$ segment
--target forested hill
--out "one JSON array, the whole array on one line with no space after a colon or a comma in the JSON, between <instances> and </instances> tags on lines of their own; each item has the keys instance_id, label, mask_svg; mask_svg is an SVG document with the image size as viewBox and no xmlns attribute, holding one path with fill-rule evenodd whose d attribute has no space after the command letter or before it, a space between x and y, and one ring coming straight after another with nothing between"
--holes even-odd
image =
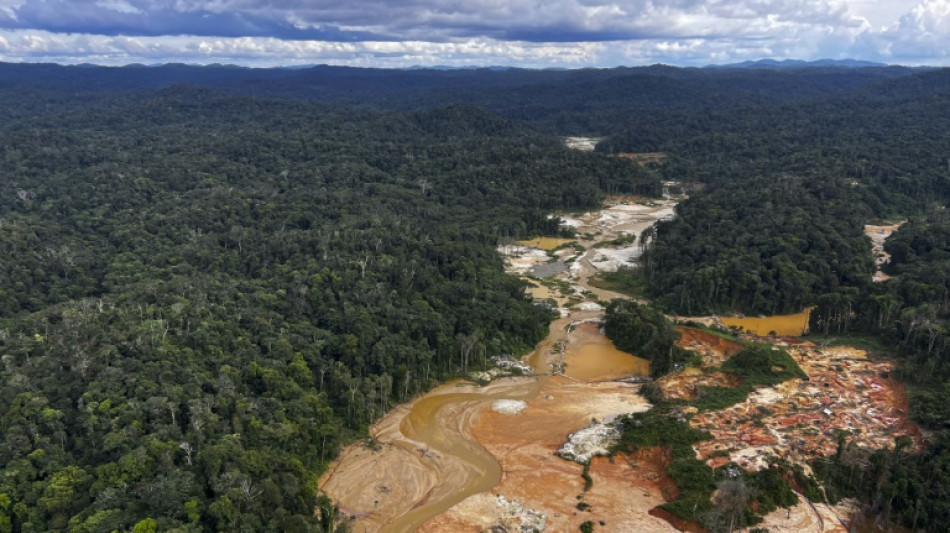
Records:
<instances>
[{"instance_id":1,"label":"forested hill","mask_svg":"<svg viewBox=\"0 0 950 533\"><path fill-rule=\"evenodd\" d=\"M907 377L916 381L911 408L940 443L950 442L950 414L938 406L950 374L950 315L945 207L950 195L950 71L901 68L678 69L664 66L574 71L491 70L251 69L176 65L114 68L0 64L0 499L0 531L110 531L152 527L182 531L300 531L332 529L330 507L314 494L312 481L341 446L391 405L499 354L525 351L543 335L549 315L526 300L520 283L504 274L494 247L501 241L558 231L550 211L595 207L606 193L660 194L660 177L689 183L692 197L680 205L676 219L657 228L640 270L623 272L667 310L773 313L815 304L814 331L869 335L907 357ZM839 490L870 498L910 524L946 524L945 496L936 493L945 446L904 461L913 468L841 477ZM861 226L877 218L911 218L888 246L895 258L889 283L870 284L871 248ZM553 134L603 136L597 154L566 150ZM667 163L649 170L612 153L665 152ZM847 486L852 478L883 480L875 486Z\"/></svg>"},{"instance_id":2,"label":"forested hill","mask_svg":"<svg viewBox=\"0 0 950 533\"><path fill-rule=\"evenodd\" d=\"M53 108L27 115L6 99L0 105L13 118L0 125L0 356L0 531L121 531L156 523L161 531L330 531L332 508L315 495L314 480L340 448L392 405L499 354L522 353L544 336L549 315L524 297L522 283L504 274L494 246L507 239L558 231L547 215L552 209L594 207L605 190L655 195L659 183L630 161L564 149L557 139L535 135L520 125L470 107L455 105L408 113L385 113L228 95L208 89L177 87L98 100L58 93Z\"/></svg>"},{"instance_id":3,"label":"forested hill","mask_svg":"<svg viewBox=\"0 0 950 533\"><path fill-rule=\"evenodd\" d=\"M825 98L882 81L912 76L925 71L903 67L846 68L830 66L783 70L735 68L715 69L686 69L657 65L649 67L544 71L520 69L394 70L320 66L297 69L254 69L229 66L200 67L176 64L150 67L135 65L125 67L67 66L0 63L0 91L15 93L25 90L54 99L65 88L72 94L94 95L160 89L175 85L203 86L251 96L278 97L303 101L344 103L379 109L416 109L461 102L476 105L506 116L531 121L562 134L575 133L608 134L639 119L638 110L719 109Z\"/></svg>"},{"instance_id":4,"label":"forested hill","mask_svg":"<svg viewBox=\"0 0 950 533\"><path fill-rule=\"evenodd\" d=\"M648 115L602 142L597 148L606 152L665 152L670 157L663 171L669 178L704 183L705 190L679 206L680 219L658 226L655 246L646 253L645 285L647 292L669 308L682 313L733 312L760 313L795 312L829 294L841 291L864 292L870 289L871 265L863 225L877 219L899 219L922 214L933 204L946 205L950 198L950 140L944 133L950 122L950 70L937 70L892 80L882 80L826 99L720 110L689 109Z\"/></svg>"}]
</instances>

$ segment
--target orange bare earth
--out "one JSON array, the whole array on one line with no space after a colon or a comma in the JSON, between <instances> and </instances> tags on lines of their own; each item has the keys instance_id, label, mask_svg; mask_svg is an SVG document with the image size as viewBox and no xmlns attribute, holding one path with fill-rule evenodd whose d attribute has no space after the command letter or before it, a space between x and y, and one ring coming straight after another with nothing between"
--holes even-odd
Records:
<instances>
[{"instance_id":1,"label":"orange bare earth","mask_svg":"<svg viewBox=\"0 0 950 533\"><path fill-rule=\"evenodd\" d=\"M472 428L472 434L500 463L503 471L501 483L491 491L492 499L477 495L469 498L423 526L419 531L429 533L477 532L499 524L518 526L517 519L505 517L498 507L497 495L516 501L528 508L544 513L548 531L576 531L584 521L604 522L604 531L675 532L665 520L649 515L650 509L666 501L663 493L671 490L664 469L666 459L661 450L655 457L646 452L633 456L619 456L611 460L596 456L591 463L592 487L585 494L582 465L559 458L555 453L574 429L582 428L595 419L620 411L642 410L648 406L637 393L638 386L614 382L583 382L560 376L549 379L536 398L528 401L528 407L517 415L506 415L490 411L484 411ZM590 506L585 511L577 508L581 501Z\"/></svg>"},{"instance_id":2,"label":"orange bare earth","mask_svg":"<svg viewBox=\"0 0 950 533\"><path fill-rule=\"evenodd\" d=\"M576 247L559 248L553 255L570 266L531 291L533 297L556 303L561 317L550 325L548 337L523 362L534 372L533 376L499 378L482 387L459 379L392 410L370 430L380 446L372 448L359 444L348 447L320 480L319 486L352 521L353 532L481 532L500 525L509 530L576 531L589 520L598 531L643 532L702 531L697 524L681 522L656 507L677 497L677 488L666 472L670 451L658 448L590 460L589 474L592 484L586 491L582 465L555 454L570 439L571 445L606 427L592 422L651 408L636 385L621 379L650 373L646 362L617 350L601 332L605 302L621 295L590 286L589 278L610 262L599 258L605 249L594 244L641 231L657 221L675 216L674 199L641 203L632 198L612 198L605 210L567 217L581 233ZM895 437L909 434L919 448L924 442L919 430L907 418L906 390L890 377L895 363L871 358L863 351L844 347L821 348L792 339L771 337L757 340L785 346L808 377L754 390L745 401L722 411L697 412L695 407L684 408L692 426L709 431L715 439L695 445L697 456L715 467L731 460L750 470L763 468L773 456L804 465L813 458L833 454L842 430L858 446L878 448L892 445ZM694 399L699 386L736 386L739 378L718 368L745 346L699 329L681 327L678 346L698 353L702 363L656 381L661 392L670 398ZM846 532L842 521L854 514L846 506L830 507L802 500L801 505L771 513L760 526L773 531ZM763 334L799 335L807 324L807 310L797 315L751 319L689 318L716 328L736 319L741 327ZM509 254L500 246L510 272L522 272L551 258L538 248L510 246ZM553 248L554 239L523 244ZM665 154L627 154L643 164L645 157ZM602 446L592 438L576 446Z\"/></svg>"}]
</instances>

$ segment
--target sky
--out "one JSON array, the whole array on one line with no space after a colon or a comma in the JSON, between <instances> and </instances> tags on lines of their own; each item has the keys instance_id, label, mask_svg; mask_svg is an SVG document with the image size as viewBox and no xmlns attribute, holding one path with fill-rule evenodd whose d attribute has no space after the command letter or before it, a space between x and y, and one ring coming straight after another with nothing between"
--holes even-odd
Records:
<instances>
[{"instance_id":1,"label":"sky","mask_svg":"<svg viewBox=\"0 0 950 533\"><path fill-rule=\"evenodd\" d=\"M0 61L19 62L96 63L106 65L177 62L199 64L220 63L253 66L281 66L331 64L373 67L448 66L512 66L536 68L565 68L631 66L660 63L685 66L733 63L764 58L817 60L850 58L894 64L950 66L950 0L266 0L0 0Z\"/></svg>"}]
</instances>

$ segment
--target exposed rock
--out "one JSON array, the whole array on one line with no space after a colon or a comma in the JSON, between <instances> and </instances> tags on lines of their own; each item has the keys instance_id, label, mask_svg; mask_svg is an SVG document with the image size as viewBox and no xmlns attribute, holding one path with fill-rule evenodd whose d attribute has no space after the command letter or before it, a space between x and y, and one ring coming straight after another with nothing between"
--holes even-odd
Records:
<instances>
[{"instance_id":1,"label":"exposed rock","mask_svg":"<svg viewBox=\"0 0 950 533\"><path fill-rule=\"evenodd\" d=\"M599 250L600 253L590 261L591 266L601 271L608 272L616 272L620 267L629 266L636 263L644 250L639 244L620 248L604 248Z\"/></svg>"},{"instance_id":2,"label":"exposed rock","mask_svg":"<svg viewBox=\"0 0 950 533\"><path fill-rule=\"evenodd\" d=\"M499 494L498 501L504 512L507 519L514 519L520 522L520 531L523 533L539 533L544 531L546 527L546 516L544 513L531 509L516 501L510 500Z\"/></svg>"},{"instance_id":3,"label":"exposed rock","mask_svg":"<svg viewBox=\"0 0 950 533\"><path fill-rule=\"evenodd\" d=\"M615 421L617 416L608 417L604 422L596 422L576 432L569 435L568 440L556 453L562 458L582 464L588 463L593 456L609 456L609 449L620 437L620 432Z\"/></svg>"},{"instance_id":4,"label":"exposed rock","mask_svg":"<svg viewBox=\"0 0 950 533\"><path fill-rule=\"evenodd\" d=\"M497 366L486 371L474 371L469 373L469 378L475 382L484 383L490 382L498 378L512 376L529 375L533 373L532 367L526 363L508 356L494 356L491 361Z\"/></svg>"},{"instance_id":5,"label":"exposed rock","mask_svg":"<svg viewBox=\"0 0 950 533\"><path fill-rule=\"evenodd\" d=\"M480 383L486 383L495 378L491 373L482 371L477 371L469 373L469 378L473 381Z\"/></svg>"},{"instance_id":6,"label":"exposed rock","mask_svg":"<svg viewBox=\"0 0 950 533\"><path fill-rule=\"evenodd\" d=\"M504 370L513 371L514 373L527 374L533 373L532 367L528 364L522 361L513 358L509 356L497 356L492 358L493 363L499 368Z\"/></svg>"}]
</instances>

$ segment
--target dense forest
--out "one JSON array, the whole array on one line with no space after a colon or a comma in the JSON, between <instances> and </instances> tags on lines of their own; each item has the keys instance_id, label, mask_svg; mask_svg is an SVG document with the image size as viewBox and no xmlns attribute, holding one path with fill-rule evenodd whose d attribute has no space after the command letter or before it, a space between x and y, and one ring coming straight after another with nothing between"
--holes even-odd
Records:
<instances>
[{"instance_id":1,"label":"dense forest","mask_svg":"<svg viewBox=\"0 0 950 533\"><path fill-rule=\"evenodd\" d=\"M811 317L811 331L826 343L839 335L871 347L879 354L902 359L901 380L909 386L911 414L927 433L930 445L921 453L914 453L905 442L895 443L893 450L860 450L843 441L838 455L814 465L832 497L855 496L868 504L869 514L930 531L942 530L950 517L947 504L950 419L944 406L950 372L950 279L947 202L950 198L950 144L944 134L950 112L950 76L944 69L871 85L827 100L724 111L680 111L667 116L657 115L599 145L603 151L667 151L666 177L701 183L703 190L679 206L677 219L659 225L644 256L642 268L624 273L661 307L681 313L738 312L764 314L795 312L809 305L818 305ZM910 220L884 245L892 259L884 268L893 278L883 283L872 283L868 239L861 234L865 223L902 219Z\"/></svg>"},{"instance_id":2,"label":"dense forest","mask_svg":"<svg viewBox=\"0 0 950 533\"><path fill-rule=\"evenodd\" d=\"M666 151L670 160L663 170L668 178L705 184L705 190L679 206L679 218L657 227L655 245L646 253L644 270L647 292L664 306L681 313L738 312L771 314L795 311L840 288L864 292L870 283L871 263L862 225L877 219L896 219L922 213L933 203L942 204L950 200L950 142L942 132L950 112L950 78L945 71L933 71L884 83L878 82L852 92L817 101L719 111L692 110L656 115L605 141L598 148L607 151L636 152Z\"/></svg>"},{"instance_id":3,"label":"dense forest","mask_svg":"<svg viewBox=\"0 0 950 533\"><path fill-rule=\"evenodd\" d=\"M816 468L836 496L856 496L867 501L875 512L911 527L934 531L943 530L950 517L950 467L950 414L946 400L950 387L950 275L950 222L944 206L935 206L912 218L884 244L892 257L885 269L895 277L860 291L844 290L821 296L811 318L812 329L820 332L848 336L869 336L877 342L879 352L902 357L901 380L909 386L911 415L927 433L929 444L922 453L914 453L905 441L896 443L894 449L875 451L856 449L842 441L839 453L829 461L821 462Z\"/></svg>"},{"instance_id":4,"label":"dense forest","mask_svg":"<svg viewBox=\"0 0 950 533\"><path fill-rule=\"evenodd\" d=\"M889 450L861 450L842 440L838 455L814 465L832 497L854 496L867 503L871 515L930 531L942 530L950 517L947 502L950 418L944 404L950 378L950 279L950 222L945 207L950 197L950 144L944 134L950 112L950 77L945 69L869 85L828 99L717 111L688 110L655 115L600 144L602 151L667 151L670 160L663 170L668 178L701 183L701 192L679 205L677 219L658 225L644 256L642 268L623 273L663 308L681 313L737 312L771 314L797 311L809 305L817 306L811 317L811 330L823 342L833 342L840 336L867 345L879 354L901 358L901 380L909 386L911 415L928 434L929 447L917 454L902 441ZM882 283L872 283L868 239L862 235L864 223L907 218L908 222L884 245L891 258L885 269L893 278Z\"/></svg>"},{"instance_id":5,"label":"dense forest","mask_svg":"<svg viewBox=\"0 0 950 533\"><path fill-rule=\"evenodd\" d=\"M365 427L393 404L485 363L491 355L523 352L544 335L550 315L524 296L522 283L504 274L495 245L521 237L559 232L550 212L594 207L608 192L659 196L661 178L681 182L692 192L671 220L650 233L642 268L621 272L663 311L781 313L813 305L812 332L860 339L902 359L914 417L932 434L927 450L852 451L843 441L840 455L817 466L832 496L856 495L888 518L935 531L948 521L950 414L943 401L950 387L950 218L944 207L950 197L950 71L896 67L768 69L679 69L668 67L543 72L513 69L391 71L326 67L269 70L175 65L111 68L0 64L0 485L0 531L330 531L335 528L332 505L315 493L313 481L346 442L365 436ZM669 367L682 355L670 350L675 335L652 308L614 303L615 323L633 345L647 343L656 369ZM870 283L874 268L863 224L882 219L910 220L887 242L889 282ZM665 152L668 162L653 171L612 155L621 152ZM566 150L555 135L602 136L596 154Z\"/></svg>"},{"instance_id":6,"label":"dense forest","mask_svg":"<svg viewBox=\"0 0 950 533\"><path fill-rule=\"evenodd\" d=\"M631 162L564 149L559 141L469 107L453 106L408 113L362 112L347 108L230 96L203 89L177 87L113 102L60 101L54 113L20 117L0 127L4 192L0 198L0 347L2 351L0 531L103 531L126 530L308 531L333 529L332 507L315 494L314 480L339 449L391 406L458 373L484 366L491 355L525 352L543 337L550 314L525 298L522 283L504 274L495 247L499 241L558 230L547 214L552 210L595 206L605 190L655 195L660 184Z\"/></svg>"}]
</instances>

